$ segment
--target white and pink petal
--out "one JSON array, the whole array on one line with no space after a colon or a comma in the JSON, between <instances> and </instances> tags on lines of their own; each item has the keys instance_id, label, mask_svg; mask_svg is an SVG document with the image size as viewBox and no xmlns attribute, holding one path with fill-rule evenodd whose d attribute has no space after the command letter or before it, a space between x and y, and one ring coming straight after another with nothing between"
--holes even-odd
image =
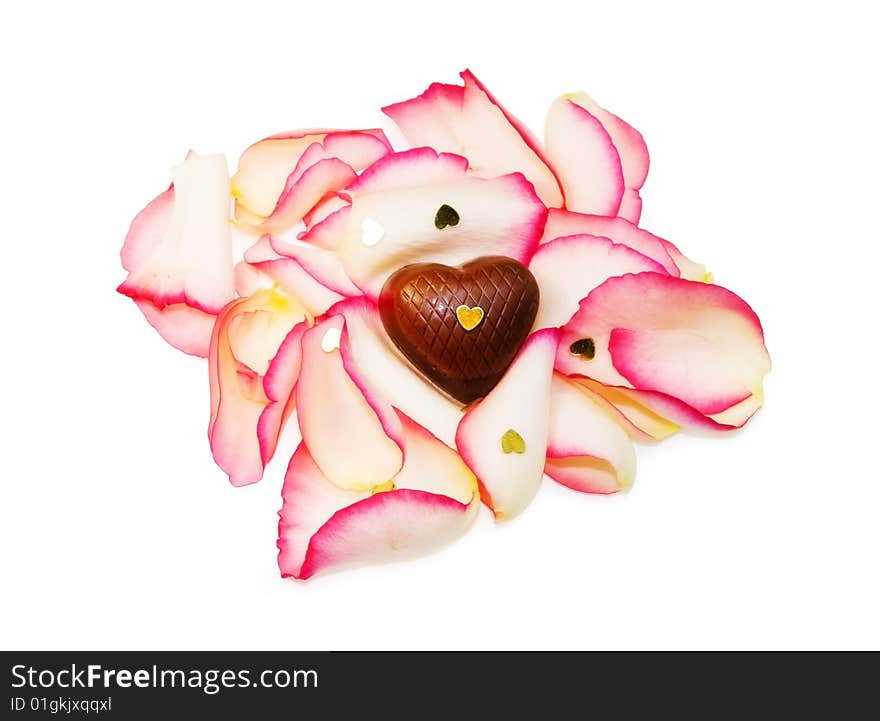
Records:
<instances>
[{"instance_id":1,"label":"white and pink petal","mask_svg":"<svg viewBox=\"0 0 880 721\"><path fill-rule=\"evenodd\" d=\"M354 171L362 170L392 149L381 129L359 131L305 130L278 134L262 140L248 147L239 159L238 169L232 180L232 188L236 201L236 218L252 225L259 225L275 211L283 194L302 176L307 168L325 159L335 158ZM299 203L304 204L304 188L297 193ZM317 204L324 196L319 196L312 205ZM326 179L330 173L320 173ZM308 186L314 188L315 182Z\"/></svg>"},{"instance_id":2,"label":"white and pink petal","mask_svg":"<svg viewBox=\"0 0 880 721\"><path fill-rule=\"evenodd\" d=\"M550 209L540 243L545 244L559 237L581 234L589 234L607 238L620 245L625 245L658 263L669 275L680 276L680 270L670 255L668 248L671 244L621 218L609 217L579 213L565 210Z\"/></svg>"},{"instance_id":3,"label":"white and pink petal","mask_svg":"<svg viewBox=\"0 0 880 721\"><path fill-rule=\"evenodd\" d=\"M481 255L506 255L527 264L537 245L546 218L546 209L537 197L530 183L519 173L485 180L468 174L464 164L451 163L449 158L426 147L387 156L374 165L349 190L353 205L336 213L346 213L346 226L338 251L347 275L369 297L375 299L388 276L398 268L414 262L434 262L455 266ZM454 222L446 223L441 212L443 205L454 211ZM398 176L402 187L395 187Z\"/></svg>"},{"instance_id":4,"label":"white and pink petal","mask_svg":"<svg viewBox=\"0 0 880 721\"><path fill-rule=\"evenodd\" d=\"M258 430L261 415L270 401L265 392L264 379L277 352L290 331L306 317L306 312L296 299L268 288L230 303L217 317L208 354L211 401L211 411L208 429L209 442L216 462L228 475L232 484L237 486L255 483L261 479L265 465L274 451L274 445L267 439L273 434L277 437L283 416L278 418L279 428L264 428L262 444Z\"/></svg>"},{"instance_id":5,"label":"white and pink petal","mask_svg":"<svg viewBox=\"0 0 880 721\"><path fill-rule=\"evenodd\" d=\"M586 388L554 373L551 389L550 416L545 474L568 487L584 492L606 494L629 489L635 477L636 461L634 448L615 411L602 399Z\"/></svg>"},{"instance_id":6,"label":"white and pink petal","mask_svg":"<svg viewBox=\"0 0 880 721\"><path fill-rule=\"evenodd\" d=\"M625 188L618 214L636 224L640 216L642 203L639 191L646 180L650 164L648 149L641 133L616 115L604 109L583 91L563 97L587 111L603 125L616 149L620 159Z\"/></svg>"},{"instance_id":7,"label":"white and pink petal","mask_svg":"<svg viewBox=\"0 0 880 721\"><path fill-rule=\"evenodd\" d=\"M441 393L408 363L393 344L382 325L376 305L364 297L357 297L339 303L329 312L344 315L346 322L345 333L341 341L341 351L346 370L364 395L369 398L374 407L398 409L448 445L454 448L456 431L463 414L462 406Z\"/></svg>"},{"instance_id":8,"label":"white and pink petal","mask_svg":"<svg viewBox=\"0 0 880 721\"><path fill-rule=\"evenodd\" d=\"M290 462L282 493L283 503L279 516L279 566L283 576L307 579L316 574L372 563L383 563L413 558L443 546L461 536L470 526L478 513L479 496L473 474L453 451L405 416L400 416L404 436L405 462L397 475L381 486L362 490L344 490L329 481L311 456L305 443L300 445Z\"/></svg>"},{"instance_id":9,"label":"white and pink petal","mask_svg":"<svg viewBox=\"0 0 880 721\"><path fill-rule=\"evenodd\" d=\"M184 162L174 169L173 189L166 191L147 206L132 224L122 252L123 263L130 273L117 290L133 299L148 301L158 308L181 303L209 314L216 314L234 297L232 251L229 219L230 203L229 179L224 157L218 154L202 155L190 153Z\"/></svg>"},{"instance_id":10,"label":"white and pink petal","mask_svg":"<svg viewBox=\"0 0 880 721\"><path fill-rule=\"evenodd\" d=\"M620 275L650 271L662 273L667 273L658 263L627 246L617 244L606 238L585 234L559 237L540 246L532 258L529 267L540 288L540 303L533 329L561 326L567 322L579 308L580 301L609 278Z\"/></svg>"},{"instance_id":11,"label":"white and pink petal","mask_svg":"<svg viewBox=\"0 0 880 721\"><path fill-rule=\"evenodd\" d=\"M334 313L305 333L302 340L303 356L296 391L296 404L302 438L323 475L340 488L351 490L365 490L385 483L393 478L403 465L402 433L398 419L389 406L371 404L347 372L339 349L345 330L345 317Z\"/></svg>"},{"instance_id":12,"label":"white and pink petal","mask_svg":"<svg viewBox=\"0 0 880 721\"><path fill-rule=\"evenodd\" d=\"M529 504L537 492L543 476L547 446L550 406L550 385L558 335L557 329L546 329L530 335L503 377L487 396L469 408L458 427L456 445L462 457L479 479L482 499L493 511L497 520L507 520L520 514Z\"/></svg>"},{"instance_id":13,"label":"white and pink petal","mask_svg":"<svg viewBox=\"0 0 880 721\"><path fill-rule=\"evenodd\" d=\"M564 192L566 209L577 212L613 216L618 215L625 188L621 160L609 134L600 121L584 108L563 96L552 104L547 116L545 136L546 153Z\"/></svg>"},{"instance_id":14,"label":"white and pink petal","mask_svg":"<svg viewBox=\"0 0 880 721\"><path fill-rule=\"evenodd\" d=\"M752 397L761 397L763 378L770 366L760 322L750 307L735 294L721 287L649 272L612 278L591 292L563 330L555 367L565 374L586 376L607 385L633 389L684 404L704 416L716 415ZM658 410L663 416L679 423L679 418ZM582 352L588 344L590 353Z\"/></svg>"},{"instance_id":15,"label":"white and pink petal","mask_svg":"<svg viewBox=\"0 0 880 721\"><path fill-rule=\"evenodd\" d=\"M539 143L525 126L508 112L472 73L468 70L461 72L462 86L433 83L421 96L388 106L382 109L395 122L412 145L433 147L437 150L467 156L472 172L488 178L520 171L534 186L536 193L547 206L561 207L563 200L559 184L545 157Z\"/></svg>"}]
</instances>

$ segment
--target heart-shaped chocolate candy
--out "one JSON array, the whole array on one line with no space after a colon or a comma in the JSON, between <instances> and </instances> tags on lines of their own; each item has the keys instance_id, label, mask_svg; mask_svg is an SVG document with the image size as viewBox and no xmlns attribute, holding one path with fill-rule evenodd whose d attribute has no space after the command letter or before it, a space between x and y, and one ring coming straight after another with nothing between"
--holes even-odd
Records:
<instances>
[{"instance_id":1,"label":"heart-shaped chocolate candy","mask_svg":"<svg viewBox=\"0 0 880 721\"><path fill-rule=\"evenodd\" d=\"M487 394L501 378L529 333L538 309L539 291L536 281L528 269L516 260L500 256L485 256L469 262L457 268L433 263L415 264L403 267L390 276L384 285L379 298L380 317L390 338L407 359L438 387L462 403L468 403Z\"/></svg>"}]
</instances>

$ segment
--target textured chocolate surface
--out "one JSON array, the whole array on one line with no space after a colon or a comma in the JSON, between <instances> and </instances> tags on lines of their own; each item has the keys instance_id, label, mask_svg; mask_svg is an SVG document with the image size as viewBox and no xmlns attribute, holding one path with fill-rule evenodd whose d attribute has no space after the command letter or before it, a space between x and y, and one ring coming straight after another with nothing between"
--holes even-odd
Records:
<instances>
[{"instance_id":1,"label":"textured chocolate surface","mask_svg":"<svg viewBox=\"0 0 880 721\"><path fill-rule=\"evenodd\" d=\"M486 256L467 263L458 268L430 263L405 266L390 276L383 287L379 301L380 316L390 338L411 363L438 387L464 404L484 396L497 384L529 333L538 309L539 290L533 275L518 261L502 256ZM483 309L482 319L470 331L464 328L457 313L459 306ZM472 314L462 312L463 320Z\"/></svg>"}]
</instances>

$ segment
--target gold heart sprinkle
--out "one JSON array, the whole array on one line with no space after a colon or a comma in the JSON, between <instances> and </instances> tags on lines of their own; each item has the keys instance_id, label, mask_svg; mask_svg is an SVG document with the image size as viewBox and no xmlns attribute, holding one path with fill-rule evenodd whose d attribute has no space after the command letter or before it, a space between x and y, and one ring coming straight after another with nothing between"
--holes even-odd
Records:
<instances>
[{"instance_id":1,"label":"gold heart sprinkle","mask_svg":"<svg viewBox=\"0 0 880 721\"><path fill-rule=\"evenodd\" d=\"M526 445L524 440L517 431L513 429L509 429L501 436L501 449L506 454L513 452L520 454L524 453L526 449Z\"/></svg>"},{"instance_id":2,"label":"gold heart sprinkle","mask_svg":"<svg viewBox=\"0 0 880 721\"><path fill-rule=\"evenodd\" d=\"M484 312L482 308L478 306L471 308L463 304L456 307L456 315L459 323L465 331L470 331L477 327L481 322L484 316Z\"/></svg>"}]
</instances>

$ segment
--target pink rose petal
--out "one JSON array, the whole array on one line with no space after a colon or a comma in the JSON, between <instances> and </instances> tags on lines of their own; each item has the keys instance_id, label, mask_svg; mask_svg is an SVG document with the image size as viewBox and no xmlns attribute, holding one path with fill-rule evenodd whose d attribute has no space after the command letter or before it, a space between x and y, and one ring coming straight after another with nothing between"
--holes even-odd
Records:
<instances>
[{"instance_id":1,"label":"pink rose petal","mask_svg":"<svg viewBox=\"0 0 880 721\"><path fill-rule=\"evenodd\" d=\"M389 411L372 406L346 371L339 349L345 324L343 315L332 315L305 333L302 340L303 358L296 390L296 404L302 437L315 461L329 481L343 489L362 490L385 483L398 473L403 462L400 429L396 418L389 418Z\"/></svg>"},{"instance_id":2,"label":"pink rose petal","mask_svg":"<svg viewBox=\"0 0 880 721\"><path fill-rule=\"evenodd\" d=\"M232 245L229 227L229 180L223 155L200 155L192 153L174 171L173 195L164 193L152 203L135 219L123 250L123 263L129 266L129 275L117 290L131 298L147 300L157 308L183 303L209 314L218 313L234 295L232 271Z\"/></svg>"},{"instance_id":3,"label":"pink rose petal","mask_svg":"<svg viewBox=\"0 0 880 721\"><path fill-rule=\"evenodd\" d=\"M348 297L361 294L360 290L353 283L346 273L341 260L336 252L310 243L286 241L273 237L271 241L273 250L282 256L294 259L304 269L317 281L325 287L342 296Z\"/></svg>"},{"instance_id":4,"label":"pink rose petal","mask_svg":"<svg viewBox=\"0 0 880 721\"><path fill-rule=\"evenodd\" d=\"M678 424L660 415L635 399L635 391L618 387L607 386L588 378L575 377L570 380L581 385L593 393L596 397L600 397L619 414L619 420L630 437L634 440L642 442L660 441L676 433L681 428Z\"/></svg>"},{"instance_id":5,"label":"pink rose petal","mask_svg":"<svg viewBox=\"0 0 880 721\"><path fill-rule=\"evenodd\" d=\"M345 187L358 177L353 168L337 158L324 158L307 167L297 178L293 173L281 194L274 209L261 225L260 229L266 232L279 233L289 229L301 221L304 216L328 193Z\"/></svg>"},{"instance_id":6,"label":"pink rose petal","mask_svg":"<svg viewBox=\"0 0 880 721\"><path fill-rule=\"evenodd\" d=\"M617 216L625 189L620 157L608 133L599 121L583 107L565 98L561 98L554 102L549 111L546 124L545 143L547 155L563 189L566 210L610 216Z\"/></svg>"},{"instance_id":7,"label":"pink rose petal","mask_svg":"<svg viewBox=\"0 0 880 721\"><path fill-rule=\"evenodd\" d=\"M148 300L136 298L135 303L147 320L170 345L188 354L200 357L207 357L210 340L216 318L214 314L209 314L182 303L164 306L161 310Z\"/></svg>"},{"instance_id":8,"label":"pink rose petal","mask_svg":"<svg viewBox=\"0 0 880 721\"><path fill-rule=\"evenodd\" d=\"M464 165L452 168L449 156L439 155L428 147L387 156L365 172L357 183L348 189L352 198L352 207L338 212L347 214L345 232L338 250L347 274L364 293L375 299L388 276L396 269L413 262L434 262L455 266L480 255L505 255L527 263L535 249L545 220L546 210L523 175L515 174L484 180L467 174ZM459 221L455 226L435 227L435 216L442 205L448 205L458 213ZM394 187L399 176L401 188Z\"/></svg>"},{"instance_id":9,"label":"pink rose petal","mask_svg":"<svg viewBox=\"0 0 880 721\"><path fill-rule=\"evenodd\" d=\"M217 317L208 355L211 398L211 411L208 435L215 461L228 475L232 484L238 486L258 482L262 476L264 467L274 451L271 435L277 437L283 417L276 418L279 427L264 427L261 439L258 427L262 413L271 400L265 393L264 379L279 348L290 331L305 318L305 310L295 299L273 290L260 290L250 296L233 301Z\"/></svg>"},{"instance_id":10,"label":"pink rose petal","mask_svg":"<svg viewBox=\"0 0 880 721\"><path fill-rule=\"evenodd\" d=\"M400 471L385 488L356 491L340 489L326 478L312 458L305 444L301 444L291 460L282 490L283 504L279 516L279 566L283 576L306 579L316 574L369 563L380 563L409 559L441 547L461 536L472 523L478 511L479 498L474 477L456 453L405 417L401 416L405 447L405 461Z\"/></svg>"},{"instance_id":11,"label":"pink rose petal","mask_svg":"<svg viewBox=\"0 0 880 721\"><path fill-rule=\"evenodd\" d=\"M539 143L523 125L504 109L472 73L467 70L461 73L463 86L433 84L422 95L407 101L387 106L382 110L396 123L410 143L415 146L430 146L437 150L467 157L473 172L480 176L489 178L520 171L533 185L538 196L547 206L558 207L562 206L562 194L557 180L547 162Z\"/></svg>"},{"instance_id":12,"label":"pink rose petal","mask_svg":"<svg viewBox=\"0 0 880 721\"><path fill-rule=\"evenodd\" d=\"M339 303L329 312L343 315L346 320L346 332L342 340L341 350L346 370L374 407L393 407L400 410L449 446L454 447L456 430L463 414L461 405L442 394L404 359L385 332L376 305L363 296Z\"/></svg>"},{"instance_id":13,"label":"pink rose petal","mask_svg":"<svg viewBox=\"0 0 880 721\"><path fill-rule=\"evenodd\" d=\"M581 300L610 277L646 271L665 273L664 269L656 262L627 246L615 244L609 239L591 235L574 235L561 237L540 246L529 264L529 268L539 285L541 298L534 329L560 326L566 323L578 309Z\"/></svg>"},{"instance_id":14,"label":"pink rose petal","mask_svg":"<svg viewBox=\"0 0 880 721\"><path fill-rule=\"evenodd\" d=\"M658 263L669 275L680 276L680 270L670 255L667 242L660 238L635 226L622 218L612 218L595 215L590 215L551 208L540 243L547 243L558 237L580 234L590 234L608 238L618 244L625 245Z\"/></svg>"},{"instance_id":15,"label":"pink rose petal","mask_svg":"<svg viewBox=\"0 0 880 721\"><path fill-rule=\"evenodd\" d=\"M670 398L705 416L718 414L752 396L760 397L763 377L770 367L760 322L749 306L732 292L718 286L651 273L639 273L610 279L590 293L577 312L563 329L556 366L562 373L587 376L604 384L633 389ZM592 338L596 354L591 358L573 353L570 345L582 338ZM680 423L678 418L659 411L665 417ZM658 410L653 402L648 407Z\"/></svg>"},{"instance_id":16,"label":"pink rose petal","mask_svg":"<svg viewBox=\"0 0 880 721\"><path fill-rule=\"evenodd\" d=\"M585 93L580 92L563 97L583 108L599 121L607 132L618 153L621 164L625 188L618 214L633 223L637 223L641 212L642 202L638 192L642 187L646 179L650 163L647 147L641 133L617 116L604 109Z\"/></svg>"},{"instance_id":17,"label":"pink rose petal","mask_svg":"<svg viewBox=\"0 0 880 721\"><path fill-rule=\"evenodd\" d=\"M392 150L382 130L375 129L361 131L305 130L278 134L257 142L246 149L239 160L238 170L232 179L233 194L236 199L236 217L249 224L259 226L277 207L284 191L311 166L323 159L335 158L355 171L363 169ZM305 153L309 152L308 162L300 164ZM299 172L292 182L290 175ZM321 200L321 195L312 205Z\"/></svg>"},{"instance_id":18,"label":"pink rose petal","mask_svg":"<svg viewBox=\"0 0 880 721\"><path fill-rule=\"evenodd\" d=\"M550 382L558 335L557 329L545 329L530 336L501 380L489 394L470 408L459 425L456 437L456 445L462 457L479 479L483 500L493 511L497 520L513 518L524 510L536 494L542 479L547 445L550 397ZM505 447L505 442L522 443L521 447L514 450Z\"/></svg>"},{"instance_id":19,"label":"pink rose petal","mask_svg":"<svg viewBox=\"0 0 880 721\"><path fill-rule=\"evenodd\" d=\"M551 478L573 489L590 493L612 493L630 488L635 477L636 459L631 440L605 402L587 389L554 374L551 389L550 416L545 472Z\"/></svg>"},{"instance_id":20,"label":"pink rose petal","mask_svg":"<svg viewBox=\"0 0 880 721\"><path fill-rule=\"evenodd\" d=\"M235 266L236 288L241 295L248 295L259 289L277 286L286 293L297 298L312 316L318 316L344 297L327 287L313 276L294 259L287 257L278 257L273 259L256 262L241 262Z\"/></svg>"}]
</instances>

